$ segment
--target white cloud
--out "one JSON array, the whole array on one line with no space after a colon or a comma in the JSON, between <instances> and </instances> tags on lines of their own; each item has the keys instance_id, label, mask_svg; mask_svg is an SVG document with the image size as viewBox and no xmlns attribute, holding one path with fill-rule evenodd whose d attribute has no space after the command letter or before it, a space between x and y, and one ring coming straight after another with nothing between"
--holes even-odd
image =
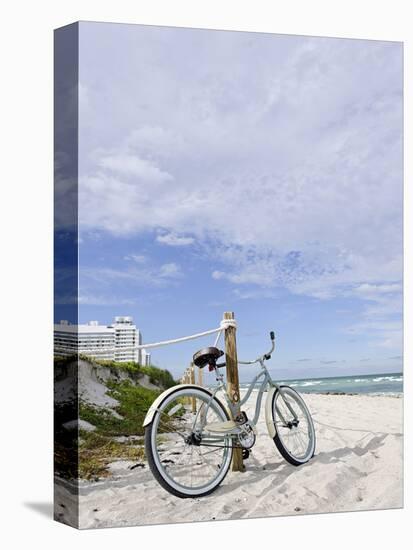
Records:
<instances>
[{"instance_id":1,"label":"white cloud","mask_svg":"<svg viewBox=\"0 0 413 550\"><path fill-rule=\"evenodd\" d=\"M88 92L88 110L80 113L82 144L80 163L80 222L83 227L123 237L152 231L157 241L170 246L184 246L196 242L210 258L212 279L227 281L248 291L283 287L294 293L324 299L340 296L361 299L366 305L363 318L375 315L385 320L397 312L402 272L402 64L401 44L367 41L187 31L161 29L162 41L156 29L142 29L110 42L97 35L89 44L103 64L83 67L80 77ZM170 36L176 55L168 57L168 63L162 63ZM117 74L117 86L113 86L112 74Z\"/></svg>"},{"instance_id":2,"label":"white cloud","mask_svg":"<svg viewBox=\"0 0 413 550\"><path fill-rule=\"evenodd\" d=\"M139 264L145 263L147 260L147 259L144 255L140 254L129 254L123 257L127 261L132 261Z\"/></svg>"},{"instance_id":3,"label":"white cloud","mask_svg":"<svg viewBox=\"0 0 413 550\"><path fill-rule=\"evenodd\" d=\"M171 175L159 169L154 163L144 159L139 158L138 156L121 152L116 152L116 153L98 158L97 164L102 168L106 168L115 173L122 175L135 177L143 180L147 183L160 183L174 179Z\"/></svg>"},{"instance_id":4,"label":"white cloud","mask_svg":"<svg viewBox=\"0 0 413 550\"><path fill-rule=\"evenodd\" d=\"M172 279L181 278L182 276L182 272L180 266L175 263L166 263L161 266L159 272L159 276L164 279Z\"/></svg>"},{"instance_id":5,"label":"white cloud","mask_svg":"<svg viewBox=\"0 0 413 550\"><path fill-rule=\"evenodd\" d=\"M173 262L159 265L147 265L133 266L126 269L117 269L106 267L83 267L80 276L80 285L82 292L86 295L93 290L94 297L96 292L100 292L98 295L106 296L102 289L112 288L113 282L128 284L128 288L135 286L143 288L146 287L163 287L175 284L184 276L181 267L177 264Z\"/></svg>"},{"instance_id":6,"label":"white cloud","mask_svg":"<svg viewBox=\"0 0 413 550\"><path fill-rule=\"evenodd\" d=\"M398 294L402 291L402 287L401 283L385 284L374 284L364 283L353 289L354 294L360 295L365 297L370 300L376 300L381 298L385 294L392 294L396 293Z\"/></svg>"},{"instance_id":7,"label":"white cloud","mask_svg":"<svg viewBox=\"0 0 413 550\"><path fill-rule=\"evenodd\" d=\"M156 240L158 242L170 246L186 246L194 243L194 238L179 235L173 232L162 234L157 235Z\"/></svg>"},{"instance_id":8,"label":"white cloud","mask_svg":"<svg viewBox=\"0 0 413 550\"><path fill-rule=\"evenodd\" d=\"M366 338L370 346L374 348L381 347L389 349L399 350L403 348L403 326L401 320L389 320L377 318L378 319L370 319L357 323L347 328L348 334L359 336Z\"/></svg>"},{"instance_id":9,"label":"white cloud","mask_svg":"<svg viewBox=\"0 0 413 550\"><path fill-rule=\"evenodd\" d=\"M370 345L394 349L398 349L402 348L403 336L403 324L401 318L403 307L402 285L398 283L392 284L369 284L365 283L352 289L349 293L362 298L365 302L361 315L362 320L354 323L346 329L348 333L367 335L370 340Z\"/></svg>"},{"instance_id":10,"label":"white cloud","mask_svg":"<svg viewBox=\"0 0 413 550\"><path fill-rule=\"evenodd\" d=\"M139 302L134 298L122 298L111 296L97 295L89 293L84 293L79 296L78 303L81 305L86 305L109 306L109 305L118 306L122 305L129 306L135 305Z\"/></svg>"},{"instance_id":11,"label":"white cloud","mask_svg":"<svg viewBox=\"0 0 413 550\"><path fill-rule=\"evenodd\" d=\"M245 300L269 298L276 298L277 294L273 291L267 290L268 289L256 288L248 290L240 288L235 288L233 291L233 295L237 297L237 298L241 300Z\"/></svg>"}]
</instances>

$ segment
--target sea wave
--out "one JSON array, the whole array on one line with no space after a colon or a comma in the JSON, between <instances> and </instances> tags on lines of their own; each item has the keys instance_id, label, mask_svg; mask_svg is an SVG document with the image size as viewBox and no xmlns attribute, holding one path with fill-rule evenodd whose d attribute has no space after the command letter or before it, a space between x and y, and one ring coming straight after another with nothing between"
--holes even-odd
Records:
<instances>
[{"instance_id":1,"label":"sea wave","mask_svg":"<svg viewBox=\"0 0 413 550\"><path fill-rule=\"evenodd\" d=\"M373 392L387 394L394 392L398 393L403 391L403 374L395 373L394 374L360 375L353 377L349 376L333 378L334 377L287 380L278 380L278 384L291 386L300 392L307 393L325 393L332 392L369 394ZM245 383L240 386L247 389L249 384ZM257 386L255 391L258 391L260 386Z\"/></svg>"},{"instance_id":2,"label":"sea wave","mask_svg":"<svg viewBox=\"0 0 413 550\"><path fill-rule=\"evenodd\" d=\"M309 380L311 381L306 381L296 385L300 387L305 387L318 385L322 385L323 383L323 381Z\"/></svg>"}]
</instances>

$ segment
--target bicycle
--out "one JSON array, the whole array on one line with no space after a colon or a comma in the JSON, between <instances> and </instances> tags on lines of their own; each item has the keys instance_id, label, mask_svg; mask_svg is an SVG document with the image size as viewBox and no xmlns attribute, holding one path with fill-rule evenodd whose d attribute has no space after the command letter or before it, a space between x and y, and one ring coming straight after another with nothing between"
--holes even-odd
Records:
<instances>
[{"instance_id":1,"label":"bicycle","mask_svg":"<svg viewBox=\"0 0 413 550\"><path fill-rule=\"evenodd\" d=\"M239 364L250 365L259 363L262 369L253 379L244 397L237 402L232 404L219 369L226 364L216 362L225 353L215 347L203 348L193 355L193 363L201 368L208 366L210 371L215 371L217 386L213 390L193 384L175 386L162 393L153 403L148 411L143 424L145 428L145 450L152 474L162 487L175 496L183 498L191 498L205 496L216 490L229 471L234 448L242 449L243 459L247 458L256 440L256 425L259 418L263 393L267 391L265 414L268 431L282 457L292 465L299 466L309 461L315 454L315 432L311 415L301 396L291 387L278 384L272 380L264 362L270 359L275 347L275 335L271 332L272 347L269 352L251 361L239 361ZM261 377L254 417L251 421L241 408L248 400ZM227 409L215 395L220 391L224 393Z\"/></svg>"}]
</instances>

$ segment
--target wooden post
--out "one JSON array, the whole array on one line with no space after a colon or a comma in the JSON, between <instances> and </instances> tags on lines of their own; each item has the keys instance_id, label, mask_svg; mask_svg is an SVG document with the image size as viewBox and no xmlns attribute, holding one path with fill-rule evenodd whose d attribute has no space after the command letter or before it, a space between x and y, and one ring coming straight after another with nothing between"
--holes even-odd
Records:
<instances>
[{"instance_id":1,"label":"wooden post","mask_svg":"<svg viewBox=\"0 0 413 550\"><path fill-rule=\"evenodd\" d=\"M195 384L195 372L193 363L191 363L190 370L190 384ZM196 413L196 400L193 396L191 399L192 413Z\"/></svg>"},{"instance_id":2,"label":"wooden post","mask_svg":"<svg viewBox=\"0 0 413 550\"><path fill-rule=\"evenodd\" d=\"M205 403L200 404L200 419L202 424L206 424L206 410ZM203 387L203 369L199 367L198 368L198 385Z\"/></svg>"},{"instance_id":3,"label":"wooden post","mask_svg":"<svg viewBox=\"0 0 413 550\"><path fill-rule=\"evenodd\" d=\"M189 380L188 369L185 370L184 380L184 384L188 384L189 382ZM188 404L189 404L190 399L187 396L185 399L185 403Z\"/></svg>"},{"instance_id":4,"label":"wooden post","mask_svg":"<svg viewBox=\"0 0 413 550\"><path fill-rule=\"evenodd\" d=\"M240 392L239 387L238 364L236 342L236 327L228 327L225 331L225 342L226 364L227 386L227 390L232 403L237 405L239 410ZM234 449L232 461L232 471L245 471L242 456L242 449ZM224 312L224 319L234 319L234 312Z\"/></svg>"}]
</instances>

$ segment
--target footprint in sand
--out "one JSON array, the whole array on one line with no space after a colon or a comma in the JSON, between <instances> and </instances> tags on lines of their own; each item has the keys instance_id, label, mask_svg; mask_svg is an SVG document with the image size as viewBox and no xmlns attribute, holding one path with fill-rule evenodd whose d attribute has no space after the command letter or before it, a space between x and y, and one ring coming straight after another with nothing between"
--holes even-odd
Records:
<instances>
[{"instance_id":1,"label":"footprint in sand","mask_svg":"<svg viewBox=\"0 0 413 550\"><path fill-rule=\"evenodd\" d=\"M227 514L231 512L231 507L227 504L223 506L221 510L223 514Z\"/></svg>"}]
</instances>

